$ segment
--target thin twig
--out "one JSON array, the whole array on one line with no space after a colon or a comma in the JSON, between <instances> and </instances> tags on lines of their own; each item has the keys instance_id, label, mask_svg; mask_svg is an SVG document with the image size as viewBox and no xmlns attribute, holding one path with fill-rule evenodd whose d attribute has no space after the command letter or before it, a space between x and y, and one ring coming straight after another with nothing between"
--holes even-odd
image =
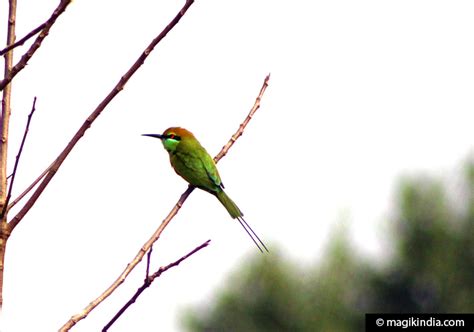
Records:
<instances>
[{"instance_id":1,"label":"thin twig","mask_svg":"<svg viewBox=\"0 0 474 332\"><path fill-rule=\"evenodd\" d=\"M9 223L10 230L13 230L31 208L49 183L63 162L77 143L83 136L87 130L96 119L121 90L123 90L126 84L133 75L142 65L146 59L155 47L180 20L195 0L187 0L184 6L165 28L148 46L134 63L100 104L96 108L82 125L65 148L56 159L46 175L33 194L18 213Z\"/></svg>"},{"instance_id":2,"label":"thin twig","mask_svg":"<svg viewBox=\"0 0 474 332\"><path fill-rule=\"evenodd\" d=\"M169 269L178 265L183 261L188 258L195 253L204 248L208 246L211 240L208 240L202 244L194 249L190 252L176 261L167 265L168 266L161 267L155 272L151 275L147 274L147 275L142 286L138 288L136 292L130 299L115 315L104 327L101 332L106 332L128 308L136 301L143 291L149 287L156 278L160 277L162 273L166 272Z\"/></svg>"},{"instance_id":3,"label":"thin twig","mask_svg":"<svg viewBox=\"0 0 474 332\"><path fill-rule=\"evenodd\" d=\"M187 189L180 197L178 201L150 238L140 249L132 261L128 263L126 267L116 280L101 294L79 313L73 316L61 327L60 332L67 331L79 321L83 319L95 308L116 290L125 280L131 272L142 259L151 246L158 240L163 231L172 219L178 212L188 197L196 187L189 185ZM261 98L268 84L270 76L268 75L265 80L256 101L248 115L237 131L214 159L217 163L222 157L226 155L228 151L237 139L243 132L253 115L259 107Z\"/></svg>"},{"instance_id":4,"label":"thin twig","mask_svg":"<svg viewBox=\"0 0 474 332\"><path fill-rule=\"evenodd\" d=\"M221 150L214 158L214 161L217 163L220 159L224 157L235 142L243 133L245 128L252 118L255 113L260 107L261 99L265 91L269 84L270 74L268 74L265 78L262 86L253 106L248 115L245 119L240 126L238 130Z\"/></svg>"},{"instance_id":5,"label":"thin twig","mask_svg":"<svg viewBox=\"0 0 474 332\"><path fill-rule=\"evenodd\" d=\"M149 275L149 271L151 260L151 255L153 250L153 246L151 246L148 252L147 257L146 273L146 277L147 279Z\"/></svg>"},{"instance_id":6,"label":"thin twig","mask_svg":"<svg viewBox=\"0 0 474 332\"><path fill-rule=\"evenodd\" d=\"M25 36L16 42L6 47L2 50L0 52L0 56L17 47L22 45L29 39L35 35L39 32L45 27L46 23L42 23L41 25L34 29Z\"/></svg>"},{"instance_id":7,"label":"thin twig","mask_svg":"<svg viewBox=\"0 0 474 332\"><path fill-rule=\"evenodd\" d=\"M49 33L49 31L60 15L65 11L67 7L73 0L61 0L60 3L51 16L44 24L44 26L42 30L28 50L21 58L18 62L12 69L4 78L0 83L0 91L3 90L8 83L26 66L28 62L41 45L43 41ZM12 41L8 41L7 44L8 45L14 44Z\"/></svg>"},{"instance_id":8,"label":"thin twig","mask_svg":"<svg viewBox=\"0 0 474 332\"><path fill-rule=\"evenodd\" d=\"M37 98L35 96L34 99L31 111L28 117L25 129L23 136L15 162L8 191L8 192L5 203L2 210L0 214L0 218L3 218L7 209L8 204L11 197L12 190L19 162L23 149L29 129L32 117L36 109L35 110L36 102Z\"/></svg>"},{"instance_id":9,"label":"thin twig","mask_svg":"<svg viewBox=\"0 0 474 332\"><path fill-rule=\"evenodd\" d=\"M42 180L52 167L54 165L52 164L42 172L43 173L39 175L22 193L10 203L7 209L8 210L9 210L15 205L25 196Z\"/></svg>"}]
</instances>

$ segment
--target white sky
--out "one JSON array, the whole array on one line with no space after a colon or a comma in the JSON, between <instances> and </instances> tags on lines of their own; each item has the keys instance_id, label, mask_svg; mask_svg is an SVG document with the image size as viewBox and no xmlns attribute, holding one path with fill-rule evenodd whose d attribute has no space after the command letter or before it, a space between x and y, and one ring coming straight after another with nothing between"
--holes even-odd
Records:
<instances>
[{"instance_id":1,"label":"white sky","mask_svg":"<svg viewBox=\"0 0 474 332\"><path fill-rule=\"evenodd\" d=\"M31 212L17 228L8 242L4 290L4 331L55 331L111 284L167 214L187 185L170 168L168 157L158 140L139 136L143 133L160 133L168 127L178 125L190 129L214 156L246 116L268 71L273 75L261 106L242 137L218 166L228 193L245 213L247 219L268 245L305 264L321 256L331 230L342 219L349 224L355 242L363 253L379 258L387 251L390 232L389 215L396 183L401 175L425 171L453 178L472 148L474 113L474 3L470 1L298 1L258 0L224 1L196 1L178 26L168 35L125 88L88 131ZM10 170L34 95L38 97L37 109L14 188L17 195L53 160L82 123L154 37L181 8L183 1L75 1L58 21L29 65L14 81L13 114L11 124ZM226 276L257 250L216 199L206 193L195 191L154 248L153 267L168 264L209 238L212 245L157 280L110 330L117 331L178 331L177 310L191 304L200 304L218 287L222 287ZM121 288L72 330L77 331L99 331L142 283L145 268L143 262ZM21 37L48 17L59 1L19 0L17 36ZM0 43L5 44L6 1L0 7Z\"/></svg>"}]
</instances>

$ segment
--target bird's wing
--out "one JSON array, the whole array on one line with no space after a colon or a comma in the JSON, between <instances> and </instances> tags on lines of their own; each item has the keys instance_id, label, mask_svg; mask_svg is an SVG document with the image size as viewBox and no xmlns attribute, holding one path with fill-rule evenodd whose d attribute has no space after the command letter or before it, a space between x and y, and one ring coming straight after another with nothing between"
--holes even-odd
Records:
<instances>
[{"instance_id":1,"label":"bird's wing","mask_svg":"<svg viewBox=\"0 0 474 332\"><path fill-rule=\"evenodd\" d=\"M194 150L186 153L178 152L170 155L170 160L175 171L189 183L212 193L216 192L221 185L220 177L211 158L204 156L206 154L198 153ZM214 171L212 170L212 166L214 166Z\"/></svg>"},{"instance_id":2,"label":"bird's wing","mask_svg":"<svg viewBox=\"0 0 474 332\"><path fill-rule=\"evenodd\" d=\"M203 165L209 178L217 187L224 188L223 184L214 161L207 152L203 161L202 159Z\"/></svg>"}]
</instances>

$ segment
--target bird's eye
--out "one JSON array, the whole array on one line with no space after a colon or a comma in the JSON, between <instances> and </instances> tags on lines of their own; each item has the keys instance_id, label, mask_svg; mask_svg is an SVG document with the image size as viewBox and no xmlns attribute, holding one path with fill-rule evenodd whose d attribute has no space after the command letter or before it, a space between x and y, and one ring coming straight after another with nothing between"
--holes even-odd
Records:
<instances>
[{"instance_id":1,"label":"bird's eye","mask_svg":"<svg viewBox=\"0 0 474 332\"><path fill-rule=\"evenodd\" d=\"M175 141L180 141L181 139L181 137L176 135L172 133L170 134L168 134L166 138L168 139L177 140Z\"/></svg>"}]
</instances>

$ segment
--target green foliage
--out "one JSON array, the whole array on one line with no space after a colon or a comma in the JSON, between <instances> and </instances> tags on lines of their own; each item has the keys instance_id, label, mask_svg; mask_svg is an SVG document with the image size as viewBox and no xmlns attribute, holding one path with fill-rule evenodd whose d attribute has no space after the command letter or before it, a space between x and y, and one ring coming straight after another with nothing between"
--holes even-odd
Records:
<instances>
[{"instance_id":1,"label":"green foliage","mask_svg":"<svg viewBox=\"0 0 474 332\"><path fill-rule=\"evenodd\" d=\"M377 274L372 281L378 297L374 297L374 310L386 312L474 312L474 250L472 244L474 237L474 218L473 209L474 197L473 164L468 164L465 183L468 189L461 201L465 206L459 211L452 206L444 188L438 181L426 179L405 181L401 187L400 202L400 213L397 222L397 236L394 240L397 247L397 255L388 269ZM460 200L458 192L452 197Z\"/></svg>"},{"instance_id":2,"label":"green foliage","mask_svg":"<svg viewBox=\"0 0 474 332\"><path fill-rule=\"evenodd\" d=\"M317 269L303 269L290 262L281 255L273 250L271 255L267 255L263 258L259 255L239 269L226 283L228 287L220 293L216 302L210 310L195 310L188 312L185 318L187 328L191 331L309 331L322 330L352 331L353 326L363 329L363 323L358 313L354 313L354 307L360 306L364 294L359 294L360 289L349 286L363 282L365 274L365 264L354 258L345 233L335 233L325 264Z\"/></svg>"},{"instance_id":3,"label":"green foliage","mask_svg":"<svg viewBox=\"0 0 474 332\"><path fill-rule=\"evenodd\" d=\"M439 180L427 178L414 178L402 180L399 190L395 220L391 221L395 254L381 267L355 255L346 232L338 230L333 237L324 260L315 268L302 268L273 252L263 258L260 254L239 269L226 284L228 288L222 291L210 308L189 310L185 316L185 324L188 331L362 331L364 324L364 314L370 312L474 312L474 206L474 163L468 163L465 169L464 191L449 196L445 187Z\"/></svg>"},{"instance_id":4,"label":"green foliage","mask_svg":"<svg viewBox=\"0 0 474 332\"><path fill-rule=\"evenodd\" d=\"M294 330L299 328L300 315L304 308L301 307L301 299L294 295L302 294L297 267L285 262L277 252L262 259L256 257L231 278L228 283L229 287L222 292L210 314L206 312L197 312L187 317L190 328L197 331L284 331ZM290 317L298 317L298 319L287 319ZM206 320L199 318L206 316Z\"/></svg>"}]
</instances>

